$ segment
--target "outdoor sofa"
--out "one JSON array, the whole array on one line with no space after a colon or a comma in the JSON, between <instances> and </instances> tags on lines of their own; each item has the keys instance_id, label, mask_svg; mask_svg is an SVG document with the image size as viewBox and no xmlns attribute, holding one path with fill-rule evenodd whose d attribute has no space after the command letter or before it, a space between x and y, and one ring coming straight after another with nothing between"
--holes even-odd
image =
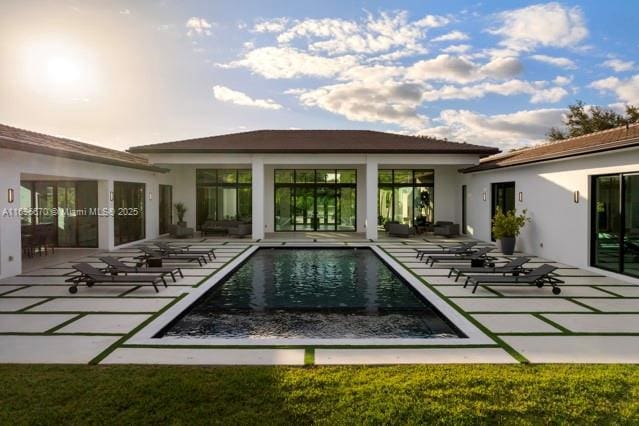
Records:
<instances>
[{"instance_id":1,"label":"outdoor sofa","mask_svg":"<svg viewBox=\"0 0 639 426\"><path fill-rule=\"evenodd\" d=\"M213 234L226 235L231 235L239 237L247 236L252 234L252 224L246 222L234 220L206 220L200 229L203 235L205 236Z\"/></svg>"}]
</instances>

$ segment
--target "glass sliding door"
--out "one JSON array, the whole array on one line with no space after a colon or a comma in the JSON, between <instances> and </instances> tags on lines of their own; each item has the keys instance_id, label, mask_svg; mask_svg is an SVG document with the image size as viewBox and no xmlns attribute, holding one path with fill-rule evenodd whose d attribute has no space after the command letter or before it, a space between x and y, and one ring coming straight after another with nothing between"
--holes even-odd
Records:
<instances>
[{"instance_id":1,"label":"glass sliding door","mask_svg":"<svg viewBox=\"0 0 639 426\"><path fill-rule=\"evenodd\" d=\"M591 264L600 268L632 276L639 277L639 174L617 174L613 175L593 176L591 184Z\"/></svg>"},{"instance_id":2,"label":"glass sliding door","mask_svg":"<svg viewBox=\"0 0 639 426\"><path fill-rule=\"evenodd\" d=\"M337 210L336 187L323 187L321 186L316 188L316 212L317 224L316 229L323 231L333 231L336 229L337 219Z\"/></svg>"},{"instance_id":3,"label":"glass sliding door","mask_svg":"<svg viewBox=\"0 0 639 426\"><path fill-rule=\"evenodd\" d=\"M21 217L23 238L46 242L57 247L98 247L98 218L95 212L98 197L96 181L21 181L20 208L35 208L33 214Z\"/></svg>"},{"instance_id":4,"label":"glass sliding door","mask_svg":"<svg viewBox=\"0 0 639 426\"><path fill-rule=\"evenodd\" d=\"M592 217L593 225L593 265L605 269L613 271L620 272L621 262L620 255L621 231L620 227L621 223L620 196L621 181L619 175L602 176L593 178L593 213Z\"/></svg>"},{"instance_id":5,"label":"glass sliding door","mask_svg":"<svg viewBox=\"0 0 639 426\"><path fill-rule=\"evenodd\" d=\"M492 219L494 216L498 207L505 213L516 209L515 204L515 182L503 182L499 183L493 183L491 187L491 238L494 242L496 240L492 234Z\"/></svg>"},{"instance_id":6,"label":"glass sliding door","mask_svg":"<svg viewBox=\"0 0 639 426\"><path fill-rule=\"evenodd\" d=\"M169 226L172 222L172 185L159 185L159 234L165 234L169 232Z\"/></svg>"},{"instance_id":7,"label":"glass sliding door","mask_svg":"<svg viewBox=\"0 0 639 426\"><path fill-rule=\"evenodd\" d=\"M310 231L314 230L315 223L314 200L315 199L313 187L295 187L295 219L294 223L296 231Z\"/></svg>"},{"instance_id":8,"label":"glass sliding door","mask_svg":"<svg viewBox=\"0 0 639 426\"><path fill-rule=\"evenodd\" d=\"M623 209L623 233L624 237L623 244L623 270L626 275L639 276L639 174L623 175L624 198Z\"/></svg>"},{"instance_id":9,"label":"glass sliding door","mask_svg":"<svg viewBox=\"0 0 639 426\"><path fill-rule=\"evenodd\" d=\"M247 169L197 169L196 174L196 207L197 226L199 230L206 221L238 221L250 223L252 219L251 171Z\"/></svg>"},{"instance_id":10,"label":"glass sliding door","mask_svg":"<svg viewBox=\"0 0 639 426\"><path fill-rule=\"evenodd\" d=\"M76 243L78 247L98 247L98 216L90 213L86 214L92 209L98 207L98 185L96 181L80 181L76 183L76 208L79 212L76 216L77 239Z\"/></svg>"},{"instance_id":11,"label":"glass sliding door","mask_svg":"<svg viewBox=\"0 0 639 426\"><path fill-rule=\"evenodd\" d=\"M350 231L355 230L356 218L356 188L343 187L338 189L339 192L337 198L337 212L338 216L337 223L337 231Z\"/></svg>"},{"instance_id":12,"label":"glass sliding door","mask_svg":"<svg viewBox=\"0 0 639 426\"><path fill-rule=\"evenodd\" d=\"M319 170L307 169L292 170L284 169L274 171L275 189L275 231L356 231L356 170L324 169Z\"/></svg>"},{"instance_id":13,"label":"glass sliding door","mask_svg":"<svg viewBox=\"0 0 639 426\"><path fill-rule=\"evenodd\" d=\"M413 226L420 225L425 225L434 221L434 170L418 170L395 169L391 170L378 170L378 226L381 230L387 222L394 222Z\"/></svg>"},{"instance_id":14,"label":"glass sliding door","mask_svg":"<svg viewBox=\"0 0 639 426\"><path fill-rule=\"evenodd\" d=\"M62 182L58 184L57 191L58 209L57 222L58 245L61 247L71 247L76 245L76 236L77 231L76 224L76 215L74 211L76 204L76 192L74 182Z\"/></svg>"},{"instance_id":15,"label":"glass sliding door","mask_svg":"<svg viewBox=\"0 0 639 426\"><path fill-rule=\"evenodd\" d=\"M294 207L293 188L289 187L280 187L275 189L275 229L281 231L294 231L294 219L293 215Z\"/></svg>"},{"instance_id":16,"label":"glass sliding door","mask_svg":"<svg viewBox=\"0 0 639 426\"><path fill-rule=\"evenodd\" d=\"M119 245L143 239L145 238L145 184L141 183L123 182L114 182L114 206L115 212L114 223L115 245Z\"/></svg>"}]
</instances>

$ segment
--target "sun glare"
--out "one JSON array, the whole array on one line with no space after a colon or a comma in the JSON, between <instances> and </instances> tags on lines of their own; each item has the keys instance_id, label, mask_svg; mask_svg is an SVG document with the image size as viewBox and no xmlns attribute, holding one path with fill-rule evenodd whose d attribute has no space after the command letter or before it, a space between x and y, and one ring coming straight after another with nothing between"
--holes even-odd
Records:
<instances>
[{"instance_id":1,"label":"sun glare","mask_svg":"<svg viewBox=\"0 0 639 426\"><path fill-rule=\"evenodd\" d=\"M53 57L47 60L46 70L47 78L51 84L64 84L64 85L77 82L81 79L82 75L81 66L72 59L64 57Z\"/></svg>"},{"instance_id":2,"label":"sun glare","mask_svg":"<svg viewBox=\"0 0 639 426\"><path fill-rule=\"evenodd\" d=\"M24 47L26 77L31 88L42 94L47 94L62 99L88 98L96 88L96 75L92 60L92 55L77 46L57 40L38 40Z\"/></svg>"}]
</instances>

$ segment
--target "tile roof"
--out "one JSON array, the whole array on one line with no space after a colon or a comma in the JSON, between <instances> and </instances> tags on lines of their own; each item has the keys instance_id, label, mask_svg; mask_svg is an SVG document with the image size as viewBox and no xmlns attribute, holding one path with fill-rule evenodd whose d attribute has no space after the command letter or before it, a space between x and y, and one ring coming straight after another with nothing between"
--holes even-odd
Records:
<instances>
[{"instance_id":1,"label":"tile roof","mask_svg":"<svg viewBox=\"0 0 639 426\"><path fill-rule=\"evenodd\" d=\"M153 171L164 172L167 170L151 165L144 157L126 152L110 149L65 138L48 135L0 124L0 148L23 151L87 161L118 166Z\"/></svg>"},{"instance_id":2,"label":"tile roof","mask_svg":"<svg viewBox=\"0 0 639 426\"><path fill-rule=\"evenodd\" d=\"M466 173L500 168L546 161L570 157L625 148L639 145L639 122L628 126L624 126L558 141L550 142L522 149L495 155L481 159L479 165L463 169L462 172Z\"/></svg>"},{"instance_id":3,"label":"tile roof","mask_svg":"<svg viewBox=\"0 0 639 426\"><path fill-rule=\"evenodd\" d=\"M290 153L409 153L434 154L478 154L484 156L500 152L497 148L461 143L457 143L443 140L364 130L261 130L230 134L133 147L128 152L141 153Z\"/></svg>"}]
</instances>

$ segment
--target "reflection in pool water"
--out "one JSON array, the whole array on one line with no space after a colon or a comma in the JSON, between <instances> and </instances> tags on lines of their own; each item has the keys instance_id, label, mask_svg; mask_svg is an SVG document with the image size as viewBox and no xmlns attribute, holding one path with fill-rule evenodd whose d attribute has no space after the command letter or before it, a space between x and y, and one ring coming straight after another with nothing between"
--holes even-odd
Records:
<instances>
[{"instance_id":1,"label":"reflection in pool water","mask_svg":"<svg viewBox=\"0 0 639 426\"><path fill-rule=\"evenodd\" d=\"M250 338L405 338L464 337L458 330L396 274L370 249L275 249L261 248L228 277L205 294L180 317L164 330L163 336L185 337Z\"/></svg>"}]
</instances>

